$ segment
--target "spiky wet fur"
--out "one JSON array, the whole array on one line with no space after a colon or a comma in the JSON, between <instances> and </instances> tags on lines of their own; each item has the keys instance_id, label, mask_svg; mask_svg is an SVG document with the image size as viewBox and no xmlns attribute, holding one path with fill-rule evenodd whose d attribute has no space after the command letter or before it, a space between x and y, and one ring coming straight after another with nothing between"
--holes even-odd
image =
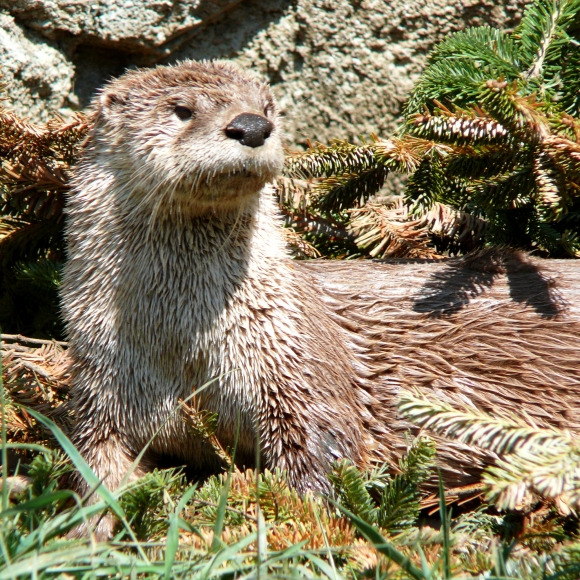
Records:
<instances>
[{"instance_id":1,"label":"spiky wet fur","mask_svg":"<svg viewBox=\"0 0 580 580\"><path fill-rule=\"evenodd\" d=\"M275 204L268 183L282 169L279 122L268 88L230 63L190 63L130 73L107 86L94 102L96 123L75 176L67 210L69 259L63 276L62 299L73 363L72 380L77 423L73 438L88 463L110 489L119 485L142 448L152 440L135 477L166 454L199 470L219 468L219 458L189 430L178 403L209 382L196 399L198 407L219 413L217 436L224 447L232 446L239 430L236 460L251 465L259 448L262 466L285 468L290 483L301 490L328 490L327 473L333 460L345 457L362 467L377 459L394 464L406 445L407 424L396 415L395 405L400 386L416 386L456 403L498 410L522 408L538 421L578 427L580 330L577 311L570 318L537 266L516 255L507 258L508 277L502 274L504 258L491 253L469 260L429 266L432 279L426 278L426 264L300 263L291 261L282 241ZM439 440L439 458L449 482L471 482L491 458L464 445ZM263 146L251 149L224 135L224 126L241 111L263 114L274 122L274 130ZM195 111L189 123L177 118L172 111L177 104ZM102 519L96 533L103 538L112 531L112 519ZM572 284L580 282L578 267L569 267ZM89 491L79 479L78 491Z\"/></svg>"},{"instance_id":2,"label":"spiky wet fur","mask_svg":"<svg viewBox=\"0 0 580 580\"><path fill-rule=\"evenodd\" d=\"M267 88L227 63L185 63L178 67L130 74L106 88L95 102L97 122L76 175L67 208L68 259L62 289L62 303L71 347L73 396L77 419L73 440L91 467L110 489L119 485L142 448L153 438L141 468L145 468L161 455L170 455L199 469L215 468L219 462L209 446L190 435L178 405L197 389L212 381L197 397L199 407L219 413L217 435L224 446L233 446L238 428L237 461L253 463L258 444L264 466L286 468L290 482L302 491L328 489L326 475L334 459L349 457L362 466L369 460L374 419L367 408L373 401L363 386L357 388L357 364L336 324L319 316L324 307L308 279L293 265L283 244L271 191L266 184L281 168L283 160L277 126L263 147L251 149L223 136L223 128L239 111L269 111L273 106ZM175 122L170 108L179 101L196 108L192 129ZM105 520L99 532L110 533ZM236 175L250 170L250 177ZM87 491L79 481L79 492Z\"/></svg>"}]
</instances>

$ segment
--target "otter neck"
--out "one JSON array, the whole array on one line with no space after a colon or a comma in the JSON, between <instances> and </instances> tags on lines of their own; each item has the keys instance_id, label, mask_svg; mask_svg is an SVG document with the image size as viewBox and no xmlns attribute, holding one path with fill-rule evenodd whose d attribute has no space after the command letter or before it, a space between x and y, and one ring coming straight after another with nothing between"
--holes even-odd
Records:
<instances>
[{"instance_id":1,"label":"otter neck","mask_svg":"<svg viewBox=\"0 0 580 580\"><path fill-rule=\"evenodd\" d=\"M217 283L211 276L212 272L220 271L224 281L228 278L237 285L248 277L252 278L273 270L286 269L289 255L284 242L275 203L269 190L265 190L260 197L246 200L241 207L231 210L218 209L199 215L191 215L179 208L173 211L164 210L147 222L138 216L135 220L144 225L144 249L153 255L158 254L161 263L171 265L165 257L170 256L177 262L172 266L186 268L198 278L198 284L205 280L208 284ZM173 272L173 276L184 273ZM129 231L136 231L131 227Z\"/></svg>"}]
</instances>

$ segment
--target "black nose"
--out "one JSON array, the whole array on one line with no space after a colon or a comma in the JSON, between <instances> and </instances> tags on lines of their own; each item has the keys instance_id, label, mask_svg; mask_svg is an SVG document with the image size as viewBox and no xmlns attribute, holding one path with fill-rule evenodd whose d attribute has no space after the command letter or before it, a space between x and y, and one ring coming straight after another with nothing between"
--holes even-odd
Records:
<instances>
[{"instance_id":1,"label":"black nose","mask_svg":"<svg viewBox=\"0 0 580 580\"><path fill-rule=\"evenodd\" d=\"M242 113L234 118L225 129L225 133L227 137L237 140L243 145L255 148L263 145L265 141L270 135L273 129L273 124L267 119L261 115L250 113Z\"/></svg>"}]
</instances>

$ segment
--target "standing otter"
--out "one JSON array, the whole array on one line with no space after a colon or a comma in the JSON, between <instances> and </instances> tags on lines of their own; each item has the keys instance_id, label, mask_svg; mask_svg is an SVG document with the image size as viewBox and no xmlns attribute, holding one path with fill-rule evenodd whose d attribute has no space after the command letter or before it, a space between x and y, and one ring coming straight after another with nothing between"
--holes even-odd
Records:
<instances>
[{"instance_id":1,"label":"standing otter","mask_svg":"<svg viewBox=\"0 0 580 580\"><path fill-rule=\"evenodd\" d=\"M106 86L94 102L95 124L76 172L67 207L68 258L62 288L62 301L73 363L72 382L77 424L72 438L91 467L110 489L118 486L145 445L152 439L135 476L166 454L201 470L214 469L221 464L211 448L189 431L178 405L204 384L196 406L218 413L217 438L226 447L233 445L239 429L236 460L251 465L259 448L264 467L285 469L290 484L301 490L328 491L327 473L335 460L347 457L362 468L377 460L394 462L405 446L406 423L396 416L395 402L402 384L418 385L446 399L489 409L520 404L539 422L579 426L580 361L580 325L557 311L552 292L535 265L514 256L505 262L509 285L499 274L504 264L489 269L486 259L439 264L430 272L436 277L425 285L424 265L298 263L291 260L284 245L270 183L283 166L279 119L268 87L231 63L195 62L130 72ZM463 446L441 441L440 457L451 481L468 481L489 458ZM531 283L542 286L529 303L510 294L512 287L525 292ZM104 518L96 531L101 537L110 534L112 521ZM579 268L572 268L573 283L580 282Z\"/></svg>"}]
</instances>

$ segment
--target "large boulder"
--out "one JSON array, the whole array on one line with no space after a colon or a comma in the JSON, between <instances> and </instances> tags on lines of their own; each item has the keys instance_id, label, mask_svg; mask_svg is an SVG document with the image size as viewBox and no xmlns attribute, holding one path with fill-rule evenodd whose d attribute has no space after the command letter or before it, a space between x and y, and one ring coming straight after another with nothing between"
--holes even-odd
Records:
<instances>
[{"instance_id":1,"label":"large boulder","mask_svg":"<svg viewBox=\"0 0 580 580\"><path fill-rule=\"evenodd\" d=\"M84 3L76 0L0 0L0 70L10 106L22 114L41 121L57 113L64 115L87 105L91 95L102 83L131 66L150 65L186 58L229 58L260 70L272 83L286 116L287 142L296 147L309 139L326 142L332 138L351 139L374 132L387 135L398 123L402 106L433 45L448 33L470 26L487 24L510 29L520 19L523 0L468 0L460 3L449 0L412 1L404 0L353 0L341 2L330 0L156 0L151 2L104 0Z\"/></svg>"}]
</instances>

